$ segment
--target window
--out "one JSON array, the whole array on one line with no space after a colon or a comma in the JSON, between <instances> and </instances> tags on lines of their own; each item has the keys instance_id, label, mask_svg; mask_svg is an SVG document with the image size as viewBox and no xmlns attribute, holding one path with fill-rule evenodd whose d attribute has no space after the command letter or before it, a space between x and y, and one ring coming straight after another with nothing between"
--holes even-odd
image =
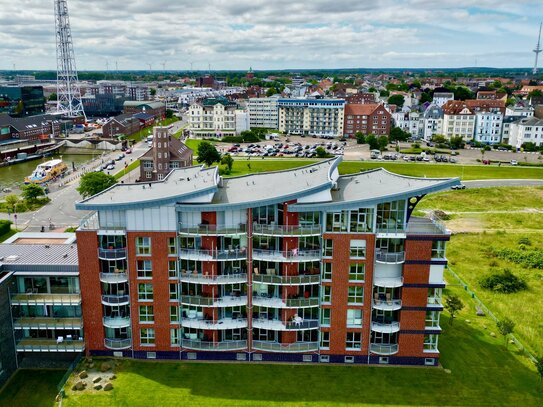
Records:
<instances>
[{"instance_id":1,"label":"window","mask_svg":"<svg viewBox=\"0 0 543 407\"><path fill-rule=\"evenodd\" d=\"M330 286L322 286L322 302L325 303L330 303L331 301L331 293L332 287Z\"/></svg>"},{"instance_id":2,"label":"window","mask_svg":"<svg viewBox=\"0 0 543 407\"><path fill-rule=\"evenodd\" d=\"M387 357L379 357L379 364L389 364L389 358Z\"/></svg>"},{"instance_id":3,"label":"window","mask_svg":"<svg viewBox=\"0 0 543 407\"><path fill-rule=\"evenodd\" d=\"M350 263L349 276L349 281L357 281L361 282L365 280L365 264L363 263L352 263L351 265Z\"/></svg>"},{"instance_id":4,"label":"window","mask_svg":"<svg viewBox=\"0 0 543 407\"><path fill-rule=\"evenodd\" d=\"M432 366L435 365L435 358L425 358L424 364L428 366Z\"/></svg>"},{"instance_id":5,"label":"window","mask_svg":"<svg viewBox=\"0 0 543 407\"><path fill-rule=\"evenodd\" d=\"M347 232L348 222L348 211L339 212L329 213L326 214L326 231L331 232Z\"/></svg>"},{"instance_id":6,"label":"window","mask_svg":"<svg viewBox=\"0 0 543 407\"><path fill-rule=\"evenodd\" d=\"M355 359L354 360L354 356L345 356L344 358L344 362L347 363L354 363Z\"/></svg>"},{"instance_id":7,"label":"window","mask_svg":"<svg viewBox=\"0 0 543 407\"><path fill-rule=\"evenodd\" d=\"M332 278L332 263L323 263L322 266L322 280L331 280Z\"/></svg>"},{"instance_id":8,"label":"window","mask_svg":"<svg viewBox=\"0 0 543 407\"><path fill-rule=\"evenodd\" d=\"M351 240L350 243L350 257L353 258L365 258L366 254L366 241L364 240Z\"/></svg>"},{"instance_id":9,"label":"window","mask_svg":"<svg viewBox=\"0 0 543 407\"><path fill-rule=\"evenodd\" d=\"M175 260L170 260L168 263L168 272L169 278L177 278L178 276L177 261Z\"/></svg>"},{"instance_id":10,"label":"window","mask_svg":"<svg viewBox=\"0 0 543 407\"><path fill-rule=\"evenodd\" d=\"M434 334L424 335L424 351L427 351L434 352L438 350L437 346L438 344L438 335Z\"/></svg>"},{"instance_id":11,"label":"window","mask_svg":"<svg viewBox=\"0 0 543 407\"><path fill-rule=\"evenodd\" d=\"M321 325L330 325L331 321L331 309L329 308L323 308L321 311Z\"/></svg>"},{"instance_id":12,"label":"window","mask_svg":"<svg viewBox=\"0 0 543 407\"><path fill-rule=\"evenodd\" d=\"M141 301L152 301L153 299L153 288L152 284L138 284L138 299Z\"/></svg>"},{"instance_id":13,"label":"window","mask_svg":"<svg viewBox=\"0 0 543 407\"><path fill-rule=\"evenodd\" d=\"M140 329L140 342L141 346L153 346L155 343L155 330L152 328L144 328Z\"/></svg>"},{"instance_id":14,"label":"window","mask_svg":"<svg viewBox=\"0 0 543 407\"><path fill-rule=\"evenodd\" d=\"M156 352L146 352L146 358L149 359L156 359Z\"/></svg>"},{"instance_id":15,"label":"window","mask_svg":"<svg viewBox=\"0 0 543 407\"><path fill-rule=\"evenodd\" d=\"M168 254L173 255L177 254L177 244L176 239L175 237L172 237L168 238Z\"/></svg>"},{"instance_id":16,"label":"window","mask_svg":"<svg viewBox=\"0 0 543 407\"><path fill-rule=\"evenodd\" d=\"M363 304L364 294L364 287L362 286L349 286L348 289L348 303L351 304Z\"/></svg>"},{"instance_id":17,"label":"window","mask_svg":"<svg viewBox=\"0 0 543 407\"><path fill-rule=\"evenodd\" d=\"M330 332L322 331L324 332L321 332L320 349L329 349L330 345Z\"/></svg>"},{"instance_id":18,"label":"window","mask_svg":"<svg viewBox=\"0 0 543 407\"><path fill-rule=\"evenodd\" d=\"M140 237L136 238L136 254L139 255L150 255L151 253L151 238L149 237Z\"/></svg>"},{"instance_id":19,"label":"window","mask_svg":"<svg viewBox=\"0 0 543 407\"><path fill-rule=\"evenodd\" d=\"M179 323L179 310L178 306L170 306L170 323Z\"/></svg>"},{"instance_id":20,"label":"window","mask_svg":"<svg viewBox=\"0 0 543 407\"><path fill-rule=\"evenodd\" d=\"M354 210L350 211L350 232L368 232L372 231L373 227L373 212L371 208L360 208L362 209Z\"/></svg>"},{"instance_id":21,"label":"window","mask_svg":"<svg viewBox=\"0 0 543 407\"><path fill-rule=\"evenodd\" d=\"M175 283L171 284L169 284L169 296L170 300L179 300L179 296L178 285Z\"/></svg>"},{"instance_id":22,"label":"window","mask_svg":"<svg viewBox=\"0 0 543 407\"><path fill-rule=\"evenodd\" d=\"M145 305L146 306L139 306L139 322L142 323L150 323L154 322L154 317L153 306L149 306Z\"/></svg>"},{"instance_id":23,"label":"window","mask_svg":"<svg viewBox=\"0 0 543 407\"><path fill-rule=\"evenodd\" d=\"M151 179L152 177L152 172L148 171L146 171L145 174L145 178L147 179Z\"/></svg>"},{"instance_id":24,"label":"window","mask_svg":"<svg viewBox=\"0 0 543 407\"><path fill-rule=\"evenodd\" d=\"M427 304L441 305L442 293L442 288L430 288L429 287L428 292Z\"/></svg>"},{"instance_id":25,"label":"window","mask_svg":"<svg viewBox=\"0 0 543 407\"><path fill-rule=\"evenodd\" d=\"M362 325L362 310L358 309L348 309L347 312L347 326L352 327L361 327Z\"/></svg>"},{"instance_id":26,"label":"window","mask_svg":"<svg viewBox=\"0 0 543 407\"><path fill-rule=\"evenodd\" d=\"M346 349L349 350L360 350L361 348L361 333L359 332L347 332L346 337Z\"/></svg>"},{"instance_id":27,"label":"window","mask_svg":"<svg viewBox=\"0 0 543 407\"><path fill-rule=\"evenodd\" d=\"M173 329L170 329L170 340L171 346L180 346L180 330L175 328L171 328Z\"/></svg>"},{"instance_id":28,"label":"window","mask_svg":"<svg viewBox=\"0 0 543 407\"><path fill-rule=\"evenodd\" d=\"M329 363L330 360L329 355L320 355L319 357L319 361L322 363Z\"/></svg>"},{"instance_id":29,"label":"window","mask_svg":"<svg viewBox=\"0 0 543 407\"><path fill-rule=\"evenodd\" d=\"M260 354L256 353L252 355L252 360L255 361L262 361L262 354Z\"/></svg>"},{"instance_id":30,"label":"window","mask_svg":"<svg viewBox=\"0 0 543 407\"><path fill-rule=\"evenodd\" d=\"M436 258L443 259L445 258L445 252L446 242L444 241L433 241L432 244L432 259Z\"/></svg>"},{"instance_id":31,"label":"window","mask_svg":"<svg viewBox=\"0 0 543 407\"><path fill-rule=\"evenodd\" d=\"M405 207L406 202L405 200L388 202L378 204L377 209L377 229L393 232L404 229Z\"/></svg>"},{"instance_id":32,"label":"window","mask_svg":"<svg viewBox=\"0 0 543 407\"><path fill-rule=\"evenodd\" d=\"M431 328L439 328L440 311L426 311L425 326L426 329Z\"/></svg>"},{"instance_id":33,"label":"window","mask_svg":"<svg viewBox=\"0 0 543 407\"><path fill-rule=\"evenodd\" d=\"M140 278L152 278L152 261L150 260L138 260L137 263L137 277Z\"/></svg>"},{"instance_id":34,"label":"window","mask_svg":"<svg viewBox=\"0 0 543 407\"><path fill-rule=\"evenodd\" d=\"M326 257L332 257L333 253L333 240L331 239L324 239L323 244L323 256Z\"/></svg>"}]
</instances>

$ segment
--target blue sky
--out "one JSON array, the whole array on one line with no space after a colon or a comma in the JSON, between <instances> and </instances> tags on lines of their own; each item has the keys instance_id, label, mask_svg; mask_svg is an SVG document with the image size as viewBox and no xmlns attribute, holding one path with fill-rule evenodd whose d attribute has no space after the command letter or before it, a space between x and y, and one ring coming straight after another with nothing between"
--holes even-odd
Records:
<instances>
[{"instance_id":1,"label":"blue sky","mask_svg":"<svg viewBox=\"0 0 543 407\"><path fill-rule=\"evenodd\" d=\"M532 67L534 58L532 51L536 44L539 23L543 18L543 1L523 0L356 0L228 0L133 0L129 2L114 0L68 0L78 69L105 69L107 61L111 69L116 65L121 69L148 69L148 64L159 70L164 62L167 69L196 69L247 69L251 66L255 69L378 67L422 68L476 66L509 67ZM0 69L11 69L14 63L17 69L55 69L55 52L53 2L49 0L0 0Z\"/></svg>"}]
</instances>

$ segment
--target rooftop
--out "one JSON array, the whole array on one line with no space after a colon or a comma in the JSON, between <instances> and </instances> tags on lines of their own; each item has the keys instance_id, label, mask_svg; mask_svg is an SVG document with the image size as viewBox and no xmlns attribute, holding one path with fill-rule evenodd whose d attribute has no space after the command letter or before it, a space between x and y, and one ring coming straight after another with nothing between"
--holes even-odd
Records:
<instances>
[{"instance_id":1,"label":"rooftop","mask_svg":"<svg viewBox=\"0 0 543 407\"><path fill-rule=\"evenodd\" d=\"M0 244L0 269L5 270L13 270L20 269L25 266L39 266L45 268L47 267L70 266L77 268L78 264L77 248L75 244L50 244L45 245L39 244Z\"/></svg>"}]
</instances>

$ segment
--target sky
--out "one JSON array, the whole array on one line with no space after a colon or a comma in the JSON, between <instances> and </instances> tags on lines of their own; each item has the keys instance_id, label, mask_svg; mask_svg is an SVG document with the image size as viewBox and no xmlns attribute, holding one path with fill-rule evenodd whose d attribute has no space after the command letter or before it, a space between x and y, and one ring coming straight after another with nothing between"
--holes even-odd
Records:
<instances>
[{"instance_id":1,"label":"sky","mask_svg":"<svg viewBox=\"0 0 543 407\"><path fill-rule=\"evenodd\" d=\"M423 68L480 66L493 67L532 67L540 20L543 20L543 0L206 0L67 0L78 70L124 70L150 70L162 70L164 65L167 70L210 70L231 69L235 70L349 68ZM43 70L56 68L53 0L0 0L0 70L14 69Z\"/></svg>"}]
</instances>

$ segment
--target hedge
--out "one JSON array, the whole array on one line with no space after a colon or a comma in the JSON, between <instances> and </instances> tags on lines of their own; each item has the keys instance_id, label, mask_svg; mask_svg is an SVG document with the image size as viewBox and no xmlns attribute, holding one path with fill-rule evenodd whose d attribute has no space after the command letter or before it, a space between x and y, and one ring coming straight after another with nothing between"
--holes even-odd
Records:
<instances>
[{"instance_id":1,"label":"hedge","mask_svg":"<svg viewBox=\"0 0 543 407\"><path fill-rule=\"evenodd\" d=\"M0 220L0 236L5 234L9 232L11 230L11 226L12 222L8 220Z\"/></svg>"}]
</instances>

